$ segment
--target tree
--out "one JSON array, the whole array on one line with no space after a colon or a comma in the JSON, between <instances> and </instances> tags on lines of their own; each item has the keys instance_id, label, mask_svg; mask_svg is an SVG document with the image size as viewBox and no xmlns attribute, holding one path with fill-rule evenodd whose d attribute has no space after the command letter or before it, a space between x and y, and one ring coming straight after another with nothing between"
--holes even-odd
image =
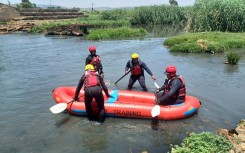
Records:
<instances>
[{"instance_id":1,"label":"tree","mask_svg":"<svg viewBox=\"0 0 245 153\"><path fill-rule=\"evenodd\" d=\"M169 0L170 5L174 5L178 6L178 2L175 0Z\"/></svg>"}]
</instances>

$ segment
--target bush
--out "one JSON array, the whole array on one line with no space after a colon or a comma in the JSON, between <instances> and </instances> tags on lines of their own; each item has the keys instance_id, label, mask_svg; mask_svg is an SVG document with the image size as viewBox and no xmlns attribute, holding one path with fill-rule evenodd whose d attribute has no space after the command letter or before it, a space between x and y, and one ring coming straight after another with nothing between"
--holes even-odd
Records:
<instances>
[{"instance_id":1,"label":"bush","mask_svg":"<svg viewBox=\"0 0 245 153\"><path fill-rule=\"evenodd\" d=\"M174 153L216 153L228 153L232 147L232 146L229 141L225 138L221 136L216 135L209 132L203 132L199 134L192 133L190 136L190 137L184 139L181 145L183 146L180 146L176 145L171 147L171 152Z\"/></svg>"},{"instance_id":2,"label":"bush","mask_svg":"<svg viewBox=\"0 0 245 153\"><path fill-rule=\"evenodd\" d=\"M240 59L241 57L239 54L231 52L230 51L227 55L228 63L234 65L236 65Z\"/></svg>"}]
</instances>

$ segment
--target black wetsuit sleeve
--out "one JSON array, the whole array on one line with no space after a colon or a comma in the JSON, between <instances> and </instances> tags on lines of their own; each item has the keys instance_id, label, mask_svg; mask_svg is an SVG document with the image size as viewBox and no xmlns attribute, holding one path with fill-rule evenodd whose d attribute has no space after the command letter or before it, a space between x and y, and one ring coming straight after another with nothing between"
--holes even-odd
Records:
<instances>
[{"instance_id":1,"label":"black wetsuit sleeve","mask_svg":"<svg viewBox=\"0 0 245 153\"><path fill-rule=\"evenodd\" d=\"M86 65L91 63L92 62L92 58L89 54L87 58L86 57L85 65L86 67Z\"/></svg>"},{"instance_id":2,"label":"black wetsuit sleeve","mask_svg":"<svg viewBox=\"0 0 245 153\"><path fill-rule=\"evenodd\" d=\"M105 93L108 98L109 94L107 86L106 86L104 81L102 77L98 77L100 78L101 86Z\"/></svg>"},{"instance_id":3,"label":"black wetsuit sleeve","mask_svg":"<svg viewBox=\"0 0 245 153\"><path fill-rule=\"evenodd\" d=\"M142 64L142 68L146 70L146 71L149 75L153 76L153 73L151 71L143 61Z\"/></svg>"},{"instance_id":4,"label":"black wetsuit sleeve","mask_svg":"<svg viewBox=\"0 0 245 153\"><path fill-rule=\"evenodd\" d=\"M82 87L84 83L83 76L84 78L84 74L80 79L78 84L76 90L74 98L74 100L78 100L78 96Z\"/></svg>"},{"instance_id":5,"label":"black wetsuit sleeve","mask_svg":"<svg viewBox=\"0 0 245 153\"><path fill-rule=\"evenodd\" d=\"M126 65L125 68L125 72L126 70L127 72L130 67L130 60L129 60Z\"/></svg>"},{"instance_id":6,"label":"black wetsuit sleeve","mask_svg":"<svg viewBox=\"0 0 245 153\"><path fill-rule=\"evenodd\" d=\"M178 79L176 79L171 82L171 87L172 87L168 93L158 99L159 102L161 103L165 101L167 99L173 97L171 96L175 96L174 95L178 90L182 84L182 82Z\"/></svg>"}]
</instances>

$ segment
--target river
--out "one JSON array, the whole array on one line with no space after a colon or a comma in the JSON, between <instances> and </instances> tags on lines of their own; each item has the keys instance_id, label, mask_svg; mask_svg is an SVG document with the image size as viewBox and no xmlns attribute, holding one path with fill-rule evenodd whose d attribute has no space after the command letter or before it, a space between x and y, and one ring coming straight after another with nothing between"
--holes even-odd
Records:
<instances>
[{"instance_id":1,"label":"river","mask_svg":"<svg viewBox=\"0 0 245 153\"><path fill-rule=\"evenodd\" d=\"M226 54L197 54L171 53L163 45L164 38L158 38L152 35L139 39L94 41L88 41L80 37L46 37L42 35L31 35L23 33L16 34L0 35L0 115L0 125L1 129L0 136L0 153L25 153L29 152L38 153L75 153L79 152L84 153L88 152L99 153L132 153L141 152L145 150L152 153L159 152L168 152L170 148L170 144L180 144L182 140L188 133L193 132L198 133L204 131L214 132L219 128L235 128L237 123L245 117L244 112L245 62L244 58L240 60L238 65L233 66L222 63L226 60ZM103 124L98 124L93 122L89 122L86 117L78 117L63 113L59 114L52 114L48 108L56 104L51 95L52 90L57 87L62 86L72 85L76 86L81 75L83 74L85 59L89 53L87 48L92 44L97 47L97 53L101 56L105 74L105 80L111 83L108 89L126 89L129 77L127 76L117 83L117 87L112 84L124 74L124 68L132 53L139 53L140 57L152 71L157 78L157 84L162 85L165 77L163 73L167 65L172 64L177 65L177 73L182 75L186 80L187 94L196 97L203 103L197 114L187 119L172 121L161 121L155 122L151 120L139 119L117 118L107 118ZM150 91L148 92L153 92L155 88L150 76L146 73L146 83ZM140 85L136 82L134 90L141 90Z\"/></svg>"}]
</instances>

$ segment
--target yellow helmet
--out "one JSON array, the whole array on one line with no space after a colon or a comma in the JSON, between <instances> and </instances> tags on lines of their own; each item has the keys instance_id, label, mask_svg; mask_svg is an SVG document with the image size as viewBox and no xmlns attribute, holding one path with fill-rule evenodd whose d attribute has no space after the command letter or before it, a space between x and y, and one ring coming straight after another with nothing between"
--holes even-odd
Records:
<instances>
[{"instance_id":1,"label":"yellow helmet","mask_svg":"<svg viewBox=\"0 0 245 153\"><path fill-rule=\"evenodd\" d=\"M90 64L87 64L85 67L85 71L89 69L92 70L94 70L94 66Z\"/></svg>"},{"instance_id":2,"label":"yellow helmet","mask_svg":"<svg viewBox=\"0 0 245 153\"><path fill-rule=\"evenodd\" d=\"M131 55L132 59L139 58L139 54L135 53L134 53Z\"/></svg>"}]
</instances>

